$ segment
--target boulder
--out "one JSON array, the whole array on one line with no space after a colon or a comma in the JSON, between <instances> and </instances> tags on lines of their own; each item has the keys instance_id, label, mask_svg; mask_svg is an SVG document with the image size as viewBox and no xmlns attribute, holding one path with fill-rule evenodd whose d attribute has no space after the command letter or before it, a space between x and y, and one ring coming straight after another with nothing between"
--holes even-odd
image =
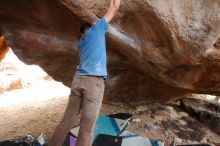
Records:
<instances>
[{"instance_id":1,"label":"boulder","mask_svg":"<svg viewBox=\"0 0 220 146\"><path fill-rule=\"evenodd\" d=\"M220 105L218 102L214 102L197 99L191 98L183 98L180 103L180 106L185 109L188 113L196 117L200 122L205 124L206 125L212 130L219 134L220 134Z\"/></svg>"},{"instance_id":2,"label":"boulder","mask_svg":"<svg viewBox=\"0 0 220 146\"><path fill-rule=\"evenodd\" d=\"M123 0L121 7L117 15L111 23L107 35L108 65L109 76L106 85L105 100L119 100L127 102L138 100L144 100L164 102L187 93L201 93L220 94L220 52L219 48L220 26L220 4L219 0L205 1L206 0L197 1L191 0L177 1L169 0L165 1L161 0ZM77 47L79 36L79 28L83 21L95 22L100 18L104 16L109 6L110 0L82 0L78 1L74 0L25 0L21 1L13 0L8 1L2 1L0 5L0 26L4 33L8 42L18 57L26 63L39 65L50 75L55 79L69 86L71 82L76 66L79 62Z\"/></svg>"}]
</instances>

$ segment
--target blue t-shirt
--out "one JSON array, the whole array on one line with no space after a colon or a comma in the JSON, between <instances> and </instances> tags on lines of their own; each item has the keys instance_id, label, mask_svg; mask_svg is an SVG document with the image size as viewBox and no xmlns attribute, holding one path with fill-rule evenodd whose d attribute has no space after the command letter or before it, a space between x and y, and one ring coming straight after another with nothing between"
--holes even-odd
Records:
<instances>
[{"instance_id":1,"label":"blue t-shirt","mask_svg":"<svg viewBox=\"0 0 220 146\"><path fill-rule=\"evenodd\" d=\"M78 46L80 55L80 63L77 67L77 74L82 75L97 76L101 76L105 78L107 75L106 56L106 47L105 36L108 26L104 17L101 19L88 30L81 38Z\"/></svg>"}]
</instances>

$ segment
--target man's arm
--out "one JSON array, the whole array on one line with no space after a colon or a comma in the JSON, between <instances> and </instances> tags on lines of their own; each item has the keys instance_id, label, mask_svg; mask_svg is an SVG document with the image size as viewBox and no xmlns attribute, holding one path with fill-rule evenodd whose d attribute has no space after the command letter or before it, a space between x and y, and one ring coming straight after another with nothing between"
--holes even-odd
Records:
<instances>
[{"instance_id":1,"label":"man's arm","mask_svg":"<svg viewBox=\"0 0 220 146\"><path fill-rule=\"evenodd\" d=\"M111 3L107 13L106 12L105 19L108 24L116 14L116 13L118 10L120 6L121 0L111 0Z\"/></svg>"}]
</instances>

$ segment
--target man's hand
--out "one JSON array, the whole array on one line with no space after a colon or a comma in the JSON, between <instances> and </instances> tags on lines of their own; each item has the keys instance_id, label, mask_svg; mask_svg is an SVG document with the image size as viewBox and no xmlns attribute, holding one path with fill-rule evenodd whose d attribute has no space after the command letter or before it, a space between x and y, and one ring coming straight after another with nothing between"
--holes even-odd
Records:
<instances>
[{"instance_id":1,"label":"man's hand","mask_svg":"<svg viewBox=\"0 0 220 146\"><path fill-rule=\"evenodd\" d=\"M107 13L106 12L105 19L108 24L109 23L115 15L118 10L120 6L121 0L111 0L111 3Z\"/></svg>"}]
</instances>

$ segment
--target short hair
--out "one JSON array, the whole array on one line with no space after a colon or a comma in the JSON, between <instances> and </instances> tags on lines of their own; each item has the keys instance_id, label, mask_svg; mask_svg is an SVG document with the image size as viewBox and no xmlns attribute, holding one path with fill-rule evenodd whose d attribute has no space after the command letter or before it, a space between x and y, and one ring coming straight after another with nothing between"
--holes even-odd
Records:
<instances>
[{"instance_id":1,"label":"short hair","mask_svg":"<svg viewBox=\"0 0 220 146\"><path fill-rule=\"evenodd\" d=\"M92 26L92 24L88 22L86 22L82 24L80 28L80 33L83 34Z\"/></svg>"}]
</instances>

